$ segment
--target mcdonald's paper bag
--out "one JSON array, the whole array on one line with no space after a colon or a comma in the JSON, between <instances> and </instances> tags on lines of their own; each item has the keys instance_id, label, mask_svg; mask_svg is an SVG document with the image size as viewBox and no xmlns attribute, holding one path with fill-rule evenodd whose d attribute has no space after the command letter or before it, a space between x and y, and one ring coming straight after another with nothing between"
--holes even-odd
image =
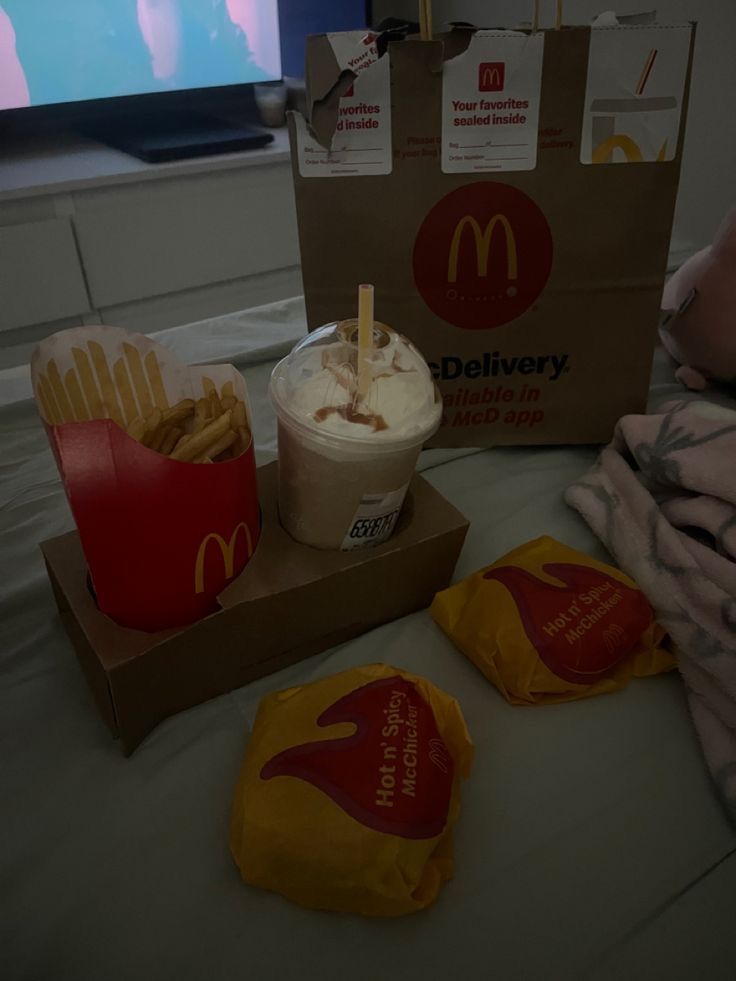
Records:
<instances>
[{"instance_id":1,"label":"mcdonald's paper bag","mask_svg":"<svg viewBox=\"0 0 736 981\"><path fill-rule=\"evenodd\" d=\"M645 596L624 573L546 536L527 543L437 595L430 609L433 619L511 704L534 704L565 701L622 689L633 676L642 677L673 669L675 658L663 647L665 631L653 621L653 612Z\"/></svg>"},{"instance_id":2,"label":"mcdonald's paper bag","mask_svg":"<svg viewBox=\"0 0 736 981\"><path fill-rule=\"evenodd\" d=\"M156 408L164 410L184 398L196 398L229 382L247 409L247 394L242 376L230 365L188 367L179 363L170 352L147 337L111 327L82 327L58 332L42 342L34 353L31 365L33 389L57 463L89 567L91 583L100 610L121 625L150 632L189 623L218 610L217 594L244 568L257 544L260 531L253 442L237 458L212 465L176 461L143 445L128 435L125 427L138 415L146 416Z\"/></svg>"},{"instance_id":3,"label":"mcdonald's paper bag","mask_svg":"<svg viewBox=\"0 0 736 981\"><path fill-rule=\"evenodd\" d=\"M575 27L537 32L457 29L428 42L358 32L309 38L307 50L307 118L291 116L292 158L309 328L354 315L356 283L375 282L377 317L409 336L426 356L444 398L444 421L432 444L448 446L606 441L620 415L643 410L649 381L685 127L693 25Z\"/></svg>"},{"instance_id":4,"label":"mcdonald's paper bag","mask_svg":"<svg viewBox=\"0 0 736 981\"><path fill-rule=\"evenodd\" d=\"M230 849L245 881L281 894L307 907L378 916L395 916L423 909L435 900L443 883L453 875L452 830L460 811L460 779L468 777L474 752L458 703L427 680L386 665L376 664L349 670L311 684L272 694L261 702L235 790L230 827Z\"/></svg>"}]
</instances>

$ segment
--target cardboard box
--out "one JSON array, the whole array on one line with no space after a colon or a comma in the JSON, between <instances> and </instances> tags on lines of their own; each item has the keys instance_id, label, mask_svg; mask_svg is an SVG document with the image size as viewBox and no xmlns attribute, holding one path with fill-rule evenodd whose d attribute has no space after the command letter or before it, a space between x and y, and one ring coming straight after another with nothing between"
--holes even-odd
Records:
<instances>
[{"instance_id":1,"label":"cardboard box","mask_svg":"<svg viewBox=\"0 0 736 981\"><path fill-rule=\"evenodd\" d=\"M223 609L185 628L147 633L120 627L99 611L89 587L87 569L77 531L49 540L41 545L60 613L102 716L128 755L162 719L359 635L379 625L430 605L435 593L449 585L468 527L468 521L419 475L413 478L396 532L390 540L377 548L344 552L325 552L296 543L279 525L276 501L277 467L275 463L257 471L263 515L262 537L248 567L217 597Z\"/></svg>"}]
</instances>

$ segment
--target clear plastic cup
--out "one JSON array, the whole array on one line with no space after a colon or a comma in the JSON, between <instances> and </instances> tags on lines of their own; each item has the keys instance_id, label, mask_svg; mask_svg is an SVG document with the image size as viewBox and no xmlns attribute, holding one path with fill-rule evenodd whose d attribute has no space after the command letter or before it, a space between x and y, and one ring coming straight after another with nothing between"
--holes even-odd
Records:
<instances>
[{"instance_id":1,"label":"clear plastic cup","mask_svg":"<svg viewBox=\"0 0 736 981\"><path fill-rule=\"evenodd\" d=\"M326 325L305 338L273 370L269 391L278 419L279 475L279 512L283 527L298 541L322 549L350 549L381 544L393 533L423 443L437 430L441 417L441 401L428 367L420 352L404 337L383 324L374 324L373 349L369 362L371 383L363 400L357 397L358 328L356 319Z\"/></svg>"}]
</instances>

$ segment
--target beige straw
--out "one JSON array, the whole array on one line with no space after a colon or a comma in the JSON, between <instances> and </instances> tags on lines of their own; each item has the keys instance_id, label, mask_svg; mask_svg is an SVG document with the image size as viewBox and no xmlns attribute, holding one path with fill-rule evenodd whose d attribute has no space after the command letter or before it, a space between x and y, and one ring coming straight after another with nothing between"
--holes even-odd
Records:
<instances>
[{"instance_id":1,"label":"beige straw","mask_svg":"<svg viewBox=\"0 0 736 981\"><path fill-rule=\"evenodd\" d=\"M358 337L358 399L364 399L368 392L372 380L369 361L373 346L374 308L374 287L370 284L360 284L359 289Z\"/></svg>"}]
</instances>

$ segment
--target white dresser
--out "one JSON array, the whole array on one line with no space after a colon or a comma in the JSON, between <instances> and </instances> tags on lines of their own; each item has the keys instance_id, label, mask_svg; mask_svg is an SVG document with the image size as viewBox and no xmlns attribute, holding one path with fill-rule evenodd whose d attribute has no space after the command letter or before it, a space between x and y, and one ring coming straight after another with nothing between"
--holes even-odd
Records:
<instances>
[{"instance_id":1,"label":"white dresser","mask_svg":"<svg viewBox=\"0 0 736 981\"><path fill-rule=\"evenodd\" d=\"M100 144L65 135L35 143L0 145L0 348L20 350L53 330L81 323L105 322L146 332L268 302L302 292L297 234L287 133L282 129L267 149L154 165L147 164Z\"/></svg>"}]
</instances>

